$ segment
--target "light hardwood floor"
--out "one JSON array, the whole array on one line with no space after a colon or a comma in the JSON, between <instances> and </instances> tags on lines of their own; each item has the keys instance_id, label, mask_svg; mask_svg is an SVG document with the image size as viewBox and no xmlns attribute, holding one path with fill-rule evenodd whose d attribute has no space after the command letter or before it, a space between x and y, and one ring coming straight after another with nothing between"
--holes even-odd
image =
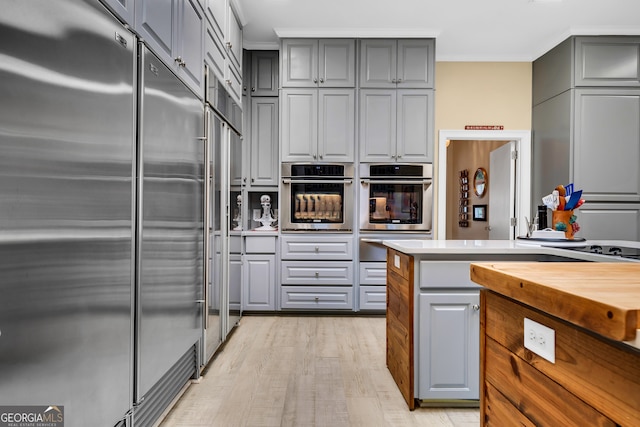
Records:
<instances>
[{"instance_id":1,"label":"light hardwood floor","mask_svg":"<svg viewBox=\"0 0 640 427\"><path fill-rule=\"evenodd\" d=\"M385 365L385 317L323 316L244 316L228 342L209 364L200 382L190 386L162 423L161 427L248 426L368 426L392 426L475 427L479 425L479 409L452 409L420 408L410 412Z\"/></svg>"}]
</instances>

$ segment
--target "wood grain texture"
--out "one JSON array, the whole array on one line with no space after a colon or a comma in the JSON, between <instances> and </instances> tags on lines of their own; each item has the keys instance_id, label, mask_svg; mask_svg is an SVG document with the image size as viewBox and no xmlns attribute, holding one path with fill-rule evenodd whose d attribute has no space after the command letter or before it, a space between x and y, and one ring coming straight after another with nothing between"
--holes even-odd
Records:
<instances>
[{"instance_id":1,"label":"wood grain texture","mask_svg":"<svg viewBox=\"0 0 640 427\"><path fill-rule=\"evenodd\" d=\"M414 302L413 279L413 257L388 248L387 257L387 287L386 334L387 338L386 361L390 372L411 410L415 409L414 388L414 361L413 324ZM400 267L396 266L396 262L399 258Z\"/></svg>"},{"instance_id":2,"label":"wood grain texture","mask_svg":"<svg viewBox=\"0 0 640 427\"><path fill-rule=\"evenodd\" d=\"M524 412L531 411L528 415L537 425L568 425L563 423L538 423L541 411L552 411L548 408L541 409L545 404L554 405L558 410L571 415L571 407L579 407L579 403L571 403L571 399L564 395L568 392L606 417L622 426L633 425L640 419L640 350L604 338L484 289L481 293L482 308L485 317L483 330L485 334L483 357L484 383L491 383L507 396L510 401ZM524 319L526 317L555 330L555 365L524 348ZM608 425L606 420L592 414L583 425ZM527 391L545 397L545 402L522 400ZM535 378L530 369L539 372L540 376ZM545 393L542 389L551 389L550 393ZM580 412L589 413L584 407ZM495 346L504 347L504 351Z\"/></svg>"},{"instance_id":3,"label":"wood grain texture","mask_svg":"<svg viewBox=\"0 0 640 427\"><path fill-rule=\"evenodd\" d=\"M479 263L471 265L471 279L487 288L560 318L615 340L633 340L640 325L640 263L559 263Z\"/></svg>"},{"instance_id":4,"label":"wood grain texture","mask_svg":"<svg viewBox=\"0 0 640 427\"><path fill-rule=\"evenodd\" d=\"M385 364L386 321L384 317L324 316L254 316L244 316L228 341L214 357L199 383L191 385L162 423L161 427L312 426L384 426L477 427L479 423L478 409L465 408L456 409L418 408L411 412Z\"/></svg>"}]
</instances>

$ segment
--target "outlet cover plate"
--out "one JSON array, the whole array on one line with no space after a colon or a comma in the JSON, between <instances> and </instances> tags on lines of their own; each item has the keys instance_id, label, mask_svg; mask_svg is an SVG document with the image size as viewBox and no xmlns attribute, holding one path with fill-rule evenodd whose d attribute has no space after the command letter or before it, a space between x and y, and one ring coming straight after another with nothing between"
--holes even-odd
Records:
<instances>
[{"instance_id":1,"label":"outlet cover plate","mask_svg":"<svg viewBox=\"0 0 640 427\"><path fill-rule=\"evenodd\" d=\"M555 332L554 330L532 320L524 317L524 347L550 362L555 364Z\"/></svg>"}]
</instances>

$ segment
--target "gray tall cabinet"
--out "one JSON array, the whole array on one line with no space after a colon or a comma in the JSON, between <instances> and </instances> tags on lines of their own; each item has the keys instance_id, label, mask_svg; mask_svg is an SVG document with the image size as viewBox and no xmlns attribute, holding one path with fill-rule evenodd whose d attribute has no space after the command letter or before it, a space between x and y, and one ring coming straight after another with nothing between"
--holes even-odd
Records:
<instances>
[{"instance_id":1,"label":"gray tall cabinet","mask_svg":"<svg viewBox=\"0 0 640 427\"><path fill-rule=\"evenodd\" d=\"M640 37L618 36L580 37L569 38L533 63L533 206L541 204L541 197L551 192L557 185L574 182L576 187L584 190L583 197L587 202L576 212L581 229L578 235L590 239L640 240Z\"/></svg>"}]
</instances>

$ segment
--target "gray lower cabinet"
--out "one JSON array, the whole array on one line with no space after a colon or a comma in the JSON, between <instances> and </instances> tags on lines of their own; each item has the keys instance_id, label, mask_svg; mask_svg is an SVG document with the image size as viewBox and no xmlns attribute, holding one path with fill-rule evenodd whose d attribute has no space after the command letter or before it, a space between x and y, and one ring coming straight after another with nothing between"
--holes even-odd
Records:
<instances>
[{"instance_id":1,"label":"gray lower cabinet","mask_svg":"<svg viewBox=\"0 0 640 427\"><path fill-rule=\"evenodd\" d=\"M434 91L429 89L398 90L392 89L361 89L359 103L360 119L360 162L433 162L434 130Z\"/></svg>"},{"instance_id":2,"label":"gray lower cabinet","mask_svg":"<svg viewBox=\"0 0 640 427\"><path fill-rule=\"evenodd\" d=\"M312 310L354 310L354 284L353 235L341 234L336 236L326 235L305 236L301 235L285 235L281 236L280 303L281 309Z\"/></svg>"},{"instance_id":3,"label":"gray lower cabinet","mask_svg":"<svg viewBox=\"0 0 640 427\"><path fill-rule=\"evenodd\" d=\"M275 311L275 255L256 254L245 255L243 266L243 311Z\"/></svg>"},{"instance_id":4,"label":"gray lower cabinet","mask_svg":"<svg viewBox=\"0 0 640 427\"><path fill-rule=\"evenodd\" d=\"M474 291L448 291L420 292L419 299L420 312L419 319L420 337L419 341L418 382L418 399L479 399L479 290Z\"/></svg>"},{"instance_id":5,"label":"gray lower cabinet","mask_svg":"<svg viewBox=\"0 0 640 427\"><path fill-rule=\"evenodd\" d=\"M386 262L359 262L359 309L367 311L371 310L378 311L386 311Z\"/></svg>"},{"instance_id":6,"label":"gray lower cabinet","mask_svg":"<svg viewBox=\"0 0 640 427\"><path fill-rule=\"evenodd\" d=\"M325 161L350 162L354 161L355 141L355 89L284 89L281 94L282 109L281 124L282 161Z\"/></svg>"},{"instance_id":7,"label":"gray lower cabinet","mask_svg":"<svg viewBox=\"0 0 640 427\"><path fill-rule=\"evenodd\" d=\"M243 311L275 311L276 307L276 290L277 270L276 266L277 236L267 232L268 234L261 235L260 232L256 232L251 235L245 235L245 253L243 260L242 289L242 305Z\"/></svg>"},{"instance_id":8,"label":"gray lower cabinet","mask_svg":"<svg viewBox=\"0 0 640 427\"><path fill-rule=\"evenodd\" d=\"M417 399L444 399L449 400L464 399L479 400L479 329L480 325L479 298L479 286L469 279L470 261L464 260L439 261L421 260L418 267L419 276L418 280L419 294L417 305L418 315L418 327L415 332L418 345L418 355L416 363L416 375L418 382Z\"/></svg>"}]
</instances>

